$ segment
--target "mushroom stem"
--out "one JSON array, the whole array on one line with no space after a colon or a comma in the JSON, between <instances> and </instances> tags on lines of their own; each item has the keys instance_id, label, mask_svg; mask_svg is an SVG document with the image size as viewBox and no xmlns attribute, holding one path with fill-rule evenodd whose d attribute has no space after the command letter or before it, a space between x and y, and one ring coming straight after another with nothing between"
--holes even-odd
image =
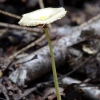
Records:
<instances>
[{"instance_id":1,"label":"mushroom stem","mask_svg":"<svg viewBox=\"0 0 100 100\"><path fill-rule=\"evenodd\" d=\"M51 60L52 66L53 75L55 88L56 90L57 100L61 100L61 98L59 90L58 82L56 69L54 55L52 45L49 34L48 33L47 26L46 25L43 27L45 32L48 43L50 51Z\"/></svg>"}]
</instances>

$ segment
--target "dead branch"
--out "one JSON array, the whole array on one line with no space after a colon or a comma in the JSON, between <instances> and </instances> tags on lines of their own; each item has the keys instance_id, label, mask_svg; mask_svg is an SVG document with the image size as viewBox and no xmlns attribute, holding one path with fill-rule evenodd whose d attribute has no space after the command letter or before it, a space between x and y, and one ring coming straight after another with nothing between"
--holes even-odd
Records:
<instances>
[{"instance_id":1,"label":"dead branch","mask_svg":"<svg viewBox=\"0 0 100 100\"><path fill-rule=\"evenodd\" d=\"M58 77L58 80L64 79L63 78L68 76L75 72L77 70L81 67L85 65L87 63L95 56L100 52L97 52L97 53L88 58L87 60L83 62L78 66L76 67L71 71L66 74L61 76L62 77ZM52 81L49 81L48 84L53 83L53 79Z\"/></svg>"},{"instance_id":2,"label":"dead branch","mask_svg":"<svg viewBox=\"0 0 100 100\"><path fill-rule=\"evenodd\" d=\"M39 33L41 33L41 31L42 31L43 34L43 32L44 31L40 30L36 28L31 28L19 26L11 24L0 22L0 26L3 27L16 29L23 30L31 31ZM21 19L21 17L17 15L11 13L1 10L0 9L0 13L1 13L8 16L18 19Z\"/></svg>"},{"instance_id":3,"label":"dead branch","mask_svg":"<svg viewBox=\"0 0 100 100\"><path fill-rule=\"evenodd\" d=\"M25 58L21 59L17 62L15 63L20 63L20 67L15 70L9 77L11 80L12 81L20 86L20 85L24 85L24 83L27 78L27 77L31 80L33 80L37 78L50 71L51 69L51 64L49 50L48 46L46 46L44 47L30 55ZM67 56L67 48L68 46L72 46L73 44L78 43L83 40L82 39L80 36L81 34L82 29L83 30L88 30L92 28L93 29L94 29L97 34L100 34L100 30L99 32L100 26L100 15L97 16L90 20L86 23L80 26L73 31L74 32L68 35L63 37L57 41L57 42L53 44L53 49L56 63L56 67L59 67L63 65L66 60ZM66 31L67 33L67 30Z\"/></svg>"},{"instance_id":4,"label":"dead branch","mask_svg":"<svg viewBox=\"0 0 100 100\"><path fill-rule=\"evenodd\" d=\"M90 57L85 61L80 64L80 65L76 67L71 71L64 75L58 78L58 80L60 80L65 77L70 75L80 68L81 67L83 66L96 56L100 51L98 51L98 52ZM52 82L52 81L51 80L51 82Z\"/></svg>"},{"instance_id":5,"label":"dead branch","mask_svg":"<svg viewBox=\"0 0 100 100\"><path fill-rule=\"evenodd\" d=\"M22 97L17 98L17 100L20 100L27 96L34 91L35 91L40 87L42 86L42 83L38 84L37 85L37 86L31 88L25 91L26 92L22 95L20 96ZM16 99L15 99L15 100L16 100Z\"/></svg>"},{"instance_id":6,"label":"dead branch","mask_svg":"<svg viewBox=\"0 0 100 100\"><path fill-rule=\"evenodd\" d=\"M2 10L0 10L0 14L1 13L8 16L18 19L21 19L21 17L17 15L13 14L10 13Z\"/></svg>"},{"instance_id":7,"label":"dead branch","mask_svg":"<svg viewBox=\"0 0 100 100\"><path fill-rule=\"evenodd\" d=\"M39 28L32 28L24 27L12 24L11 24L0 22L0 27L12 28L12 29L25 30L35 32L39 33L43 33L43 31Z\"/></svg>"},{"instance_id":8,"label":"dead branch","mask_svg":"<svg viewBox=\"0 0 100 100\"><path fill-rule=\"evenodd\" d=\"M19 54L34 46L36 46L34 45L41 41L45 38L45 35L43 35L43 36L34 42L33 42L29 45L15 53L9 57L9 59L13 59L14 58Z\"/></svg>"},{"instance_id":9,"label":"dead branch","mask_svg":"<svg viewBox=\"0 0 100 100\"><path fill-rule=\"evenodd\" d=\"M44 5L43 0L39 0L39 2L38 0L40 8L44 8Z\"/></svg>"}]
</instances>

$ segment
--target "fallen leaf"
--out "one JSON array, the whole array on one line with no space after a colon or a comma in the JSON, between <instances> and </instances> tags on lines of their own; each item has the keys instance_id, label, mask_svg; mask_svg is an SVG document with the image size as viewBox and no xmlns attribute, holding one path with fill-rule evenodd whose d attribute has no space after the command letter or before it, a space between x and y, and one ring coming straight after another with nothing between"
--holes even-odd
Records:
<instances>
[{"instance_id":1,"label":"fallen leaf","mask_svg":"<svg viewBox=\"0 0 100 100\"><path fill-rule=\"evenodd\" d=\"M44 99L48 98L48 100L54 100L52 99L56 97L56 92L54 87L49 87L51 88L47 88L44 92L43 100L46 100ZM60 87L59 90L61 95L64 95L63 92L64 89Z\"/></svg>"}]
</instances>

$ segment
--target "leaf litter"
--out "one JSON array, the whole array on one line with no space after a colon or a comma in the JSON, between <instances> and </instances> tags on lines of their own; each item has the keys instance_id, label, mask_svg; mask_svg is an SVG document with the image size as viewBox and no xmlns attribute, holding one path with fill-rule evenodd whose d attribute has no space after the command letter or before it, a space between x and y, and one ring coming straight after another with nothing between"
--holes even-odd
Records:
<instances>
[{"instance_id":1,"label":"leaf litter","mask_svg":"<svg viewBox=\"0 0 100 100\"><path fill-rule=\"evenodd\" d=\"M9 100L55 100L56 98L55 90L53 84L53 83L48 82L52 80L52 76L49 72L43 76L29 83L25 82L26 84L23 86L18 86L9 80L9 76L16 68L20 67L20 64L16 64L17 60L19 60L20 59L16 57L12 62L9 58L9 56L13 54L13 53L35 41L36 39L40 38L42 34L37 34L39 33L34 32L34 34L27 31L21 31L15 30L4 28L3 28L4 32L6 29L6 33L2 33L3 32L1 29L0 32L3 35L0 35L0 99ZM82 67L77 70L70 75L71 78L77 79L83 82L84 83L83 81L89 78L89 81L85 83L88 84L89 88L91 85L92 87L96 85L98 88L99 86L100 78L99 80L100 65L99 48L100 46L99 35L93 35L92 33L97 31L93 31L90 27L90 29L83 32L81 32L85 34L85 36L81 37L86 39L70 47L68 47L68 56L65 64L59 68L58 69L58 76L60 77L74 69L83 62L93 55L94 55L92 59L87 62L87 63L82 65ZM73 26L79 25L83 23L100 12L100 10L98 10L99 6L99 0L96 1L98 2L94 4L90 3L84 3L84 11L78 10L78 8L74 9L70 7L67 7L70 14L60 21L54 23L55 31L56 34L51 34L54 31L50 31L51 38L54 42L58 41L55 39L58 39L62 37L67 33L69 32L69 35L72 31L73 29L72 25ZM61 92L62 100L76 100L74 99L80 100L84 100L83 95L85 91L79 86L79 83L75 84L62 84L62 82L60 79L59 83ZM48 43L47 42L45 38L39 43L38 43L33 47L32 47L24 52L23 56L25 52L28 55L32 53L34 51L38 50ZM37 5L37 1L33 0L35 2L33 6L30 2L34 2L33 1L29 0L30 1L24 0L26 1L21 0L20 3L24 3L26 7L22 6L20 11L19 12L23 14L25 7L28 8L28 11L32 7ZM0 20L4 19L4 22L9 23L16 23L16 19L11 19L3 17L5 15L2 15ZM60 31L65 34L59 34L59 31L57 32L57 28L60 29L61 27L62 26L64 32ZM7 1L5 0L1 0L2 5L1 7L3 10L5 6L5 2L4 4L2 3ZM67 23L72 26L71 27L67 32L65 29L68 28L65 24ZM15 3L13 1L9 2L8 0L7 8L5 8L6 11L9 7L10 2L11 3ZM19 7L15 8L13 7L16 13L18 13L18 12ZM33 59L37 59L37 57L34 57L27 61L28 62ZM51 3L48 1L44 2L48 5L48 2ZM52 4L55 5L54 1L52 1ZM29 76L28 78L27 76L27 80L30 80ZM28 56L24 55L23 58ZM99 98L100 100L99 96L94 98ZM96 100L92 98L91 96L92 100ZM77 1L76 4L74 7L77 5ZM9 34L9 29L10 31L10 33ZM88 36L86 35L89 34Z\"/></svg>"}]
</instances>

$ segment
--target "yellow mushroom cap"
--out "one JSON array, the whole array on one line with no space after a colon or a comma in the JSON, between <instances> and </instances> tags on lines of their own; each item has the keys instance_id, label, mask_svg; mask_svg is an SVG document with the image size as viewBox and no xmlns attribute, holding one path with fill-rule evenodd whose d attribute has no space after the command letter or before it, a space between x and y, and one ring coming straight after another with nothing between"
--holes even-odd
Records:
<instances>
[{"instance_id":1,"label":"yellow mushroom cap","mask_svg":"<svg viewBox=\"0 0 100 100\"><path fill-rule=\"evenodd\" d=\"M37 10L23 15L22 18L18 23L23 26L35 26L43 24L44 25L45 24L49 24L59 19L60 19L65 16L65 15L67 11L64 11L66 10L62 7L60 8L46 8Z\"/></svg>"}]
</instances>

